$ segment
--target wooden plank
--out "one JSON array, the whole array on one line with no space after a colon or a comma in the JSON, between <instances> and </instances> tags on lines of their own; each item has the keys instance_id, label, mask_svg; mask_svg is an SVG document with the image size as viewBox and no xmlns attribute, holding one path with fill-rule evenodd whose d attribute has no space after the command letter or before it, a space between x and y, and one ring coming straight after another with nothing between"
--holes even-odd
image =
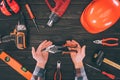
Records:
<instances>
[{"instance_id":1,"label":"wooden plank","mask_svg":"<svg viewBox=\"0 0 120 80\"><path fill-rule=\"evenodd\" d=\"M0 45L0 49L3 49L8 52L13 57L26 67L32 72L34 69L36 62L32 57L31 52L31 48L33 45L36 49L40 43L45 39L53 41L55 44L59 44L60 45L64 43L66 39L74 39L78 41L81 45L86 45L87 47L86 52L86 56L84 60L84 61L97 67L91 60L95 50L98 49L102 49L105 51L106 57L115 62L120 63L119 57L120 55L120 46L116 47L107 47L100 45L94 45L92 41L96 39L100 39L110 37L118 37L118 39L120 35L119 28L120 24L120 20L110 28L107 30L101 33L93 35L94 34L89 34L82 26L79 20L80 16L82 12L85 8L91 1L92 0L82 0L84 1L76 0L71 0L71 3L69 7L60 21L50 28L42 28L42 26L46 24L48 20L49 14L50 16L50 11L47 6L44 0L29 0L29 3L31 8L33 12L36 17L36 21L40 29L40 31L39 33L37 32L33 23L32 20L30 20L29 16L24 7L25 2L23 1L25 0L18 0L20 3L21 7L24 12L26 19L27 25L30 29L30 34L29 32L30 39L30 43L27 49L23 50L19 50L15 47L15 43L13 42L12 42L8 44L2 44ZM61 66L63 74L63 80L74 80L74 67L69 55L62 56L59 54L54 55L50 54L49 56L49 60L46 67L47 70L46 77L47 80L53 80L53 77L54 71L56 68L56 61L60 58L62 62L62 66ZM8 34L13 31L14 28L17 23L17 22L19 15L19 14L12 16L9 17L5 16L1 13L0 14L0 35L4 35ZM1 61L0 62L0 74L3 76L0 76L0 80L6 79L15 80L13 79L19 80L24 80L24 78L12 70L11 71L10 67ZM89 80L98 79L104 80L109 79L100 73L86 66L85 67ZM105 64L101 64L101 69L108 71L114 74L119 77L120 77L120 71L117 70ZM12 75L8 75L5 73L8 73ZM15 79L14 77L15 75Z\"/></svg>"}]
</instances>

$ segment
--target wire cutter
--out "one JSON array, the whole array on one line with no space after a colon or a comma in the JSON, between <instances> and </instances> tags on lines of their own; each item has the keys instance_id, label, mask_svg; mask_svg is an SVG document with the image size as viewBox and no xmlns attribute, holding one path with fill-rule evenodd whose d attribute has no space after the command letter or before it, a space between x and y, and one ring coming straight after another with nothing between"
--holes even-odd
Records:
<instances>
[{"instance_id":1,"label":"wire cutter","mask_svg":"<svg viewBox=\"0 0 120 80\"><path fill-rule=\"evenodd\" d=\"M69 51L67 47L60 46L52 45L48 47L44 50L46 51L54 54L60 52L65 51Z\"/></svg>"},{"instance_id":2,"label":"wire cutter","mask_svg":"<svg viewBox=\"0 0 120 80\"><path fill-rule=\"evenodd\" d=\"M105 46L112 46L110 47L114 46L118 46L119 43L118 42L119 39L117 38L107 38L100 40L96 40L92 42L96 44L101 44ZM115 43L108 43L108 41L115 41Z\"/></svg>"},{"instance_id":3,"label":"wire cutter","mask_svg":"<svg viewBox=\"0 0 120 80\"><path fill-rule=\"evenodd\" d=\"M61 61L59 59L57 62L57 68L54 74L54 80L62 80L62 76L61 69Z\"/></svg>"}]
</instances>

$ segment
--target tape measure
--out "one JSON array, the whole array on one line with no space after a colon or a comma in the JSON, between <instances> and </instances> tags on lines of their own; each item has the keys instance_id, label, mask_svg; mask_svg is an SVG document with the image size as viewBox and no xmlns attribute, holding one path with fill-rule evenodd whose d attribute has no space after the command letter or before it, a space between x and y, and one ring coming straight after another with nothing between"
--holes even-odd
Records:
<instances>
[{"instance_id":1,"label":"tape measure","mask_svg":"<svg viewBox=\"0 0 120 80\"><path fill-rule=\"evenodd\" d=\"M3 14L7 16L10 16L19 12L20 8L18 4L15 0L3 0L0 4L0 9Z\"/></svg>"},{"instance_id":2,"label":"tape measure","mask_svg":"<svg viewBox=\"0 0 120 80\"><path fill-rule=\"evenodd\" d=\"M30 80L32 76L32 73L29 71L18 62L13 58L6 53L7 52L2 51L0 54L0 59L6 63L10 66L20 74L25 78L28 80Z\"/></svg>"}]
</instances>

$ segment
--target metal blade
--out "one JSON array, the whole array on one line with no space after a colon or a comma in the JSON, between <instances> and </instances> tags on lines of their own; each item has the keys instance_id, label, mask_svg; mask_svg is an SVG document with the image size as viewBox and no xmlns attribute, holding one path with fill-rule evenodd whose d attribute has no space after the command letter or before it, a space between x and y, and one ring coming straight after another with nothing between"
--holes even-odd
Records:
<instances>
[{"instance_id":1,"label":"metal blade","mask_svg":"<svg viewBox=\"0 0 120 80\"><path fill-rule=\"evenodd\" d=\"M87 66L100 72L101 72L101 70L88 64L86 63L85 63Z\"/></svg>"}]
</instances>

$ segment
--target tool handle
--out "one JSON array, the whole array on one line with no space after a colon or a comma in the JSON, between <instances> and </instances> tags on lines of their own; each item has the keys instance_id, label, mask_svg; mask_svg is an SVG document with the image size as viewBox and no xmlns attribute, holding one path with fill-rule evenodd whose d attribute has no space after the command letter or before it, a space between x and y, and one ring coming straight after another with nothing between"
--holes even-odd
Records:
<instances>
[{"instance_id":1,"label":"tool handle","mask_svg":"<svg viewBox=\"0 0 120 80\"><path fill-rule=\"evenodd\" d=\"M103 62L119 70L120 70L120 65L106 58L104 58Z\"/></svg>"},{"instance_id":2,"label":"tool handle","mask_svg":"<svg viewBox=\"0 0 120 80\"><path fill-rule=\"evenodd\" d=\"M115 75L107 73L108 72L102 71L101 73L106 76L113 80L115 79Z\"/></svg>"},{"instance_id":3,"label":"tool handle","mask_svg":"<svg viewBox=\"0 0 120 80\"><path fill-rule=\"evenodd\" d=\"M112 44L108 43L102 43L102 45L107 46L113 47L114 46L118 46L120 44L116 43Z\"/></svg>"},{"instance_id":4,"label":"tool handle","mask_svg":"<svg viewBox=\"0 0 120 80\"><path fill-rule=\"evenodd\" d=\"M113 40L117 41L120 39L116 38L105 38L101 40L104 41Z\"/></svg>"},{"instance_id":5,"label":"tool handle","mask_svg":"<svg viewBox=\"0 0 120 80\"><path fill-rule=\"evenodd\" d=\"M60 71L61 70L57 70L54 75L54 80L62 80L62 75Z\"/></svg>"},{"instance_id":6,"label":"tool handle","mask_svg":"<svg viewBox=\"0 0 120 80\"><path fill-rule=\"evenodd\" d=\"M55 5L56 6L52 7L48 0L45 0L46 3L51 11L54 9L55 9L59 8L64 1L62 0L54 0L55 4Z\"/></svg>"},{"instance_id":7,"label":"tool handle","mask_svg":"<svg viewBox=\"0 0 120 80\"><path fill-rule=\"evenodd\" d=\"M106 39L102 39L102 45L108 46L112 46L110 47L114 46L118 46L119 44L120 43L115 43L111 44L106 42L109 41L118 41L120 39L116 38L104 38Z\"/></svg>"},{"instance_id":8,"label":"tool handle","mask_svg":"<svg viewBox=\"0 0 120 80\"><path fill-rule=\"evenodd\" d=\"M25 6L29 15L31 19L34 19L35 18L31 10L29 5L27 4L25 4Z\"/></svg>"},{"instance_id":9,"label":"tool handle","mask_svg":"<svg viewBox=\"0 0 120 80\"><path fill-rule=\"evenodd\" d=\"M15 37L11 35L7 35L1 38L1 43L6 43L12 41L16 40L15 39Z\"/></svg>"}]
</instances>

